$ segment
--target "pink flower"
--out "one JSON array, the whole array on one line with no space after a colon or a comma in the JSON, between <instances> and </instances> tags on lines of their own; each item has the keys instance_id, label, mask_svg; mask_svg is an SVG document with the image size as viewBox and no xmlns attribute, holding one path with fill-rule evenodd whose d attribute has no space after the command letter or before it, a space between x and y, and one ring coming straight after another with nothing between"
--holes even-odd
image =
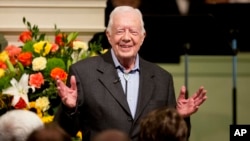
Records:
<instances>
[{"instance_id":1,"label":"pink flower","mask_svg":"<svg viewBox=\"0 0 250 141\"><path fill-rule=\"evenodd\" d=\"M35 87L36 88L41 88L41 85L44 84L44 80L43 76L41 72L38 73L34 74L32 74L30 75L29 84L30 85Z\"/></svg>"},{"instance_id":2,"label":"pink flower","mask_svg":"<svg viewBox=\"0 0 250 141\"><path fill-rule=\"evenodd\" d=\"M8 46L3 50L7 51L11 62L13 65L16 64L17 60L17 56L21 53L22 49L21 48L14 45L10 45Z\"/></svg>"},{"instance_id":3,"label":"pink flower","mask_svg":"<svg viewBox=\"0 0 250 141\"><path fill-rule=\"evenodd\" d=\"M51 48L51 52L54 53L59 49L59 48L58 44L54 43L53 43Z\"/></svg>"}]
</instances>

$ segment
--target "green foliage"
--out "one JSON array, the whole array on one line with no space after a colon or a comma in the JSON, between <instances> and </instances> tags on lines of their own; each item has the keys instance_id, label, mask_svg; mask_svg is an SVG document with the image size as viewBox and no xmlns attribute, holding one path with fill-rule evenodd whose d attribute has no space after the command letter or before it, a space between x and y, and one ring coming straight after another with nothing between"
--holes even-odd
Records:
<instances>
[{"instance_id":1,"label":"green foliage","mask_svg":"<svg viewBox=\"0 0 250 141\"><path fill-rule=\"evenodd\" d=\"M53 57L55 58L50 58L47 60L47 64L45 69L44 72L44 76L47 77L51 77L49 76L51 71L51 70L57 67L62 68L60 69L66 70L66 66L64 61L60 58L57 58Z\"/></svg>"},{"instance_id":2,"label":"green foliage","mask_svg":"<svg viewBox=\"0 0 250 141\"><path fill-rule=\"evenodd\" d=\"M4 89L10 86L10 83L9 83L12 78L13 77L9 75L5 75L7 76L1 78L0 81L0 90Z\"/></svg>"}]
</instances>

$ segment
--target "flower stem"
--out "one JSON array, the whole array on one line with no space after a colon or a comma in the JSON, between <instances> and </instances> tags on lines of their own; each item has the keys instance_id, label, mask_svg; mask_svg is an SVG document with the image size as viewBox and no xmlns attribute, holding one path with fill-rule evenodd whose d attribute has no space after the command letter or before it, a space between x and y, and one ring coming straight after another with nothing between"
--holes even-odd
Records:
<instances>
[{"instance_id":1,"label":"flower stem","mask_svg":"<svg viewBox=\"0 0 250 141\"><path fill-rule=\"evenodd\" d=\"M6 63L12 75L13 74L15 73L15 69L13 65L10 61L9 59L10 58L6 59Z\"/></svg>"}]
</instances>

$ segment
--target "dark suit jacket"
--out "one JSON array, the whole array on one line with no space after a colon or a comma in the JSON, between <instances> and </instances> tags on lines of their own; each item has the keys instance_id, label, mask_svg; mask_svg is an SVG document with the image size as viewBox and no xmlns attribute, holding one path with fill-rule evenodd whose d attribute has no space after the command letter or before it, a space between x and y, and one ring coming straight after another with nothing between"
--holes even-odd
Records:
<instances>
[{"instance_id":1,"label":"dark suit jacket","mask_svg":"<svg viewBox=\"0 0 250 141\"><path fill-rule=\"evenodd\" d=\"M140 71L140 76L139 93L137 109L134 120L132 117L121 84L118 80L118 75L112 59L110 51L103 55L86 59L78 62L71 66L69 76L74 75L76 76L78 91L78 105L73 115L69 115L66 108L62 105L59 108L57 113L55 119L66 131L72 135L74 135L79 129L83 131L83 140L85 141L90 140L91 137L102 130L113 128L121 130L129 134L129 135L133 141L138 141L139 125L140 119L149 112L157 108L164 106L175 107L176 105L176 100L174 90L172 75L155 64L145 61L141 57L139 61Z\"/></svg>"}]
</instances>

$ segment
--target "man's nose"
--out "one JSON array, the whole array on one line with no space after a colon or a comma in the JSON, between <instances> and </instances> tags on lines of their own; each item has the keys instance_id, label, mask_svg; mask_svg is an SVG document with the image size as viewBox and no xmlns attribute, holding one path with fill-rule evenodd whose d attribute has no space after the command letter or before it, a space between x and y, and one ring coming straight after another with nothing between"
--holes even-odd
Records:
<instances>
[{"instance_id":1,"label":"man's nose","mask_svg":"<svg viewBox=\"0 0 250 141\"><path fill-rule=\"evenodd\" d=\"M130 41L131 39L131 38L130 34L128 30L125 31L127 32L125 32L123 37L123 41Z\"/></svg>"}]
</instances>

